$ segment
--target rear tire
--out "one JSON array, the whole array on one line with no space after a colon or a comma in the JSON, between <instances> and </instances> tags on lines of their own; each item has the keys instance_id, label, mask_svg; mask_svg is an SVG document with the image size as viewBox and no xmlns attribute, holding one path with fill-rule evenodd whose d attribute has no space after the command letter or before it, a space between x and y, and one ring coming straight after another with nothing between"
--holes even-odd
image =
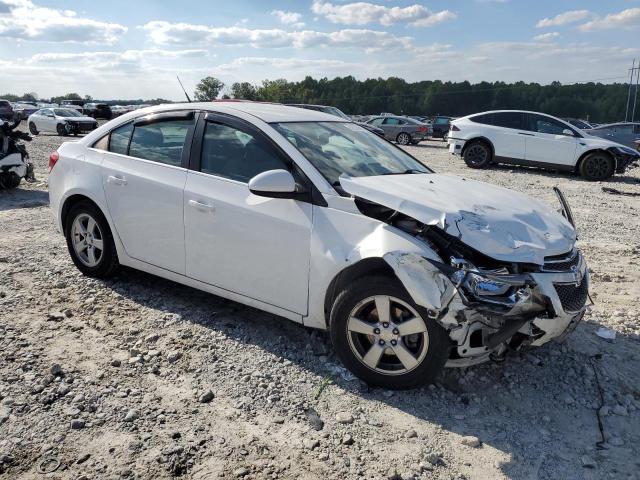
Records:
<instances>
[{"instance_id":1,"label":"rear tire","mask_svg":"<svg viewBox=\"0 0 640 480\"><path fill-rule=\"evenodd\" d=\"M73 262L84 275L96 278L106 278L113 275L117 271L119 264L113 237L106 219L100 210L90 202L81 202L71 207L66 219L66 223L64 231L69 252Z\"/></svg>"},{"instance_id":2,"label":"rear tire","mask_svg":"<svg viewBox=\"0 0 640 480\"><path fill-rule=\"evenodd\" d=\"M412 140L411 135L405 132L400 132L402 133L399 133L396 139L396 142L400 145L406 145L410 144Z\"/></svg>"},{"instance_id":3,"label":"rear tire","mask_svg":"<svg viewBox=\"0 0 640 480\"><path fill-rule=\"evenodd\" d=\"M613 175L615 168L615 163L611 156L603 152L594 152L587 155L580 164L579 169L580 175L584 178L591 181L599 181L607 179Z\"/></svg>"},{"instance_id":4,"label":"rear tire","mask_svg":"<svg viewBox=\"0 0 640 480\"><path fill-rule=\"evenodd\" d=\"M404 389L417 387L432 382L442 370L449 356L450 340L446 331L427 315L427 310L416 305L400 282L392 277L378 275L363 277L349 284L337 297L331 310L330 325L330 335L337 355L348 369L369 385L392 389ZM388 312L380 316L377 311Z\"/></svg>"},{"instance_id":5,"label":"rear tire","mask_svg":"<svg viewBox=\"0 0 640 480\"><path fill-rule=\"evenodd\" d=\"M21 182L22 178L13 172L9 172L5 173L0 173L0 190L5 190L17 188Z\"/></svg>"},{"instance_id":6,"label":"rear tire","mask_svg":"<svg viewBox=\"0 0 640 480\"><path fill-rule=\"evenodd\" d=\"M29 122L29 130L32 135L38 135L39 133L36 126L33 122Z\"/></svg>"},{"instance_id":7,"label":"rear tire","mask_svg":"<svg viewBox=\"0 0 640 480\"><path fill-rule=\"evenodd\" d=\"M489 147L485 142L479 141L473 141L464 149L463 158L468 167L477 169L486 168L491 163L492 157L491 151Z\"/></svg>"},{"instance_id":8,"label":"rear tire","mask_svg":"<svg viewBox=\"0 0 640 480\"><path fill-rule=\"evenodd\" d=\"M56 129L58 135L61 136L66 136L67 134L65 127L63 124L57 124Z\"/></svg>"}]
</instances>

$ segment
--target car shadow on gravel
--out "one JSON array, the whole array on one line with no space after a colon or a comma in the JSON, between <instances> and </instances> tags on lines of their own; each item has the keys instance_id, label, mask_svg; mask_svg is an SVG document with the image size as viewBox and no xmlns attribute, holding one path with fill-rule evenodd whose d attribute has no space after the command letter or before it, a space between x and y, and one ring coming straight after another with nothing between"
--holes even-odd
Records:
<instances>
[{"instance_id":1,"label":"car shadow on gravel","mask_svg":"<svg viewBox=\"0 0 640 480\"><path fill-rule=\"evenodd\" d=\"M30 189L26 188L25 189L22 184L18 188L9 190L0 190L0 211L3 211L26 208L35 208L49 205L49 199L48 192L43 190Z\"/></svg>"},{"instance_id":2,"label":"car shadow on gravel","mask_svg":"<svg viewBox=\"0 0 640 480\"><path fill-rule=\"evenodd\" d=\"M579 182L585 182L591 184L595 182L583 178L577 174L572 172L564 172L553 170L547 170L535 167L524 166L503 164L492 164L483 170L492 170L505 172L510 171L520 173L526 173L543 176L551 178L568 179ZM635 185L640 184L640 179L622 174L614 174L613 176L606 180L601 181L597 183L605 183L628 184Z\"/></svg>"},{"instance_id":3,"label":"car shadow on gravel","mask_svg":"<svg viewBox=\"0 0 640 480\"><path fill-rule=\"evenodd\" d=\"M105 282L105 286L142 306L160 310L189 322L211 329L243 344L256 346L280 359L291 362L316 375L318 388L329 381L350 393L375 404L388 405L378 423L394 431L401 423L407 428L412 427L411 418L428 424L434 429L459 434L458 441L429 457L435 468L446 461L444 452L466 451L465 455L473 455L473 439L463 441L463 437L477 437L481 443L479 449L491 448L501 451L511 460L500 464L499 468L509 478L591 478L580 463L584 454L598 462L606 461L595 447L600 438L596 413L600 407L600 384L594 375L597 370L610 381L619 367L617 353L622 344L631 355L637 351L637 339L617 338L617 348L592 334L601 325L593 321L583 323L563 346L552 343L537 349L513 354L500 364L490 363L464 369L446 369L436 384L408 391L393 391L369 387L355 378L343 367L333 353L327 334L238 303L135 270L124 269L117 277ZM607 453L608 461L623 461L626 449ZM399 413L402 417L393 423L384 416ZM636 373L629 371L626 375L632 387Z\"/></svg>"}]
</instances>

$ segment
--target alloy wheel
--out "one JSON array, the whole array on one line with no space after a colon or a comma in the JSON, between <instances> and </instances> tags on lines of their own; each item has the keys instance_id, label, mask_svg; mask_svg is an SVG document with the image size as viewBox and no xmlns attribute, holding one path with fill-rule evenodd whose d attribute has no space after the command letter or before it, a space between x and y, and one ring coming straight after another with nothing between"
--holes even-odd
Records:
<instances>
[{"instance_id":1,"label":"alloy wheel","mask_svg":"<svg viewBox=\"0 0 640 480\"><path fill-rule=\"evenodd\" d=\"M470 163L474 165L481 165L487 160L488 152L484 145L476 144L469 147L465 152L465 160Z\"/></svg>"},{"instance_id":2,"label":"alloy wheel","mask_svg":"<svg viewBox=\"0 0 640 480\"><path fill-rule=\"evenodd\" d=\"M104 238L99 226L93 217L86 213L80 213L74 220L71 231L73 248L79 260L88 267L96 267L101 261L104 249Z\"/></svg>"},{"instance_id":3,"label":"alloy wheel","mask_svg":"<svg viewBox=\"0 0 640 480\"><path fill-rule=\"evenodd\" d=\"M407 373L419 366L426 356L429 346L429 337L425 322L415 309L405 302L395 297L384 295L376 295L362 300L352 309L347 322L347 334L350 348L357 359L370 369L385 375L399 375Z\"/></svg>"},{"instance_id":4,"label":"alloy wheel","mask_svg":"<svg viewBox=\"0 0 640 480\"><path fill-rule=\"evenodd\" d=\"M590 178L599 179L604 178L608 175L609 171L609 158L599 155L595 155L587 159L584 167L585 171Z\"/></svg>"},{"instance_id":5,"label":"alloy wheel","mask_svg":"<svg viewBox=\"0 0 640 480\"><path fill-rule=\"evenodd\" d=\"M404 145L410 144L409 143L411 139L408 133L400 133L397 140L399 144Z\"/></svg>"}]
</instances>

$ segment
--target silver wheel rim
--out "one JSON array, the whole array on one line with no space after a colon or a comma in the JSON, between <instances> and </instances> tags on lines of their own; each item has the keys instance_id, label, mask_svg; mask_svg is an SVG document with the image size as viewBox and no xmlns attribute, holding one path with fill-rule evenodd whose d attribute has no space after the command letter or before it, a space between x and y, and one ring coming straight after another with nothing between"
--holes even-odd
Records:
<instances>
[{"instance_id":1,"label":"silver wheel rim","mask_svg":"<svg viewBox=\"0 0 640 480\"><path fill-rule=\"evenodd\" d=\"M398 143L402 144L400 145L405 145L409 143L409 135L405 133L401 133L399 136Z\"/></svg>"},{"instance_id":2,"label":"silver wheel rim","mask_svg":"<svg viewBox=\"0 0 640 480\"><path fill-rule=\"evenodd\" d=\"M72 244L75 252L80 261L85 265L89 267L94 267L99 264L103 254L104 248L104 238L98 224L93 217L86 213L81 213L75 219L72 225L71 233L72 237Z\"/></svg>"},{"instance_id":3,"label":"silver wheel rim","mask_svg":"<svg viewBox=\"0 0 640 480\"><path fill-rule=\"evenodd\" d=\"M350 312L346 327L348 340L352 352L364 366L378 373L385 375L399 375L408 373L418 367L424 359L427 353L429 345L429 338L425 322L415 309L400 299L385 295L376 295L362 300Z\"/></svg>"}]
</instances>

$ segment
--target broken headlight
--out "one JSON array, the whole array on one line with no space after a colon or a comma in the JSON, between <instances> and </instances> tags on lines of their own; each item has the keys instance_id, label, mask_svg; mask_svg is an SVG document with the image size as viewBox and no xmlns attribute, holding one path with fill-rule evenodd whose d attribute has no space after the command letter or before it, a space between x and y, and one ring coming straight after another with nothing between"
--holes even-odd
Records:
<instances>
[{"instance_id":1,"label":"broken headlight","mask_svg":"<svg viewBox=\"0 0 640 480\"><path fill-rule=\"evenodd\" d=\"M462 270L457 270L452 274L451 279L456 285L460 286L477 297L492 296L504 296L508 294L513 285L508 283L504 283L494 279L485 277L481 274Z\"/></svg>"}]
</instances>

